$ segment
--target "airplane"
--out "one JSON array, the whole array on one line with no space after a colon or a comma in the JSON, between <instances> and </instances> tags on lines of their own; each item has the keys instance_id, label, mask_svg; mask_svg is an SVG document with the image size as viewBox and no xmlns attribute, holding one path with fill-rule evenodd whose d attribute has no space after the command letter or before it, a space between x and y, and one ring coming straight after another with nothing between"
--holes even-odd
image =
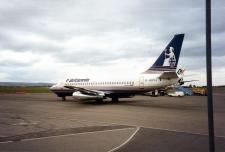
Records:
<instances>
[{"instance_id":1,"label":"airplane","mask_svg":"<svg viewBox=\"0 0 225 152\"><path fill-rule=\"evenodd\" d=\"M118 102L120 98L129 98L134 96L138 94L142 94L151 91L162 89L168 86L179 83L182 84L183 80L176 71L177 67L184 37L184 34L176 34L169 43L151 67L145 71L141 73L136 77L132 79L122 80L114 80L108 81L100 80L102 81L97 81L87 78L70 78L56 84L51 87L50 90L63 100L66 100L66 96L71 96L75 99L82 100L95 100L98 102L103 102L103 100L107 98L111 98L113 102Z\"/></svg>"}]
</instances>

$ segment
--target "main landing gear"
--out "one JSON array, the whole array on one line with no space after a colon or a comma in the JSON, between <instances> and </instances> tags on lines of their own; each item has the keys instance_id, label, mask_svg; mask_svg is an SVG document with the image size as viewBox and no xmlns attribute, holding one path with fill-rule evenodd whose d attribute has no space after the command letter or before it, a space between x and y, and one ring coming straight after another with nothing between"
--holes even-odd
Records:
<instances>
[{"instance_id":1,"label":"main landing gear","mask_svg":"<svg viewBox=\"0 0 225 152\"><path fill-rule=\"evenodd\" d=\"M62 101L65 101L66 100L66 96L62 96Z\"/></svg>"},{"instance_id":2,"label":"main landing gear","mask_svg":"<svg viewBox=\"0 0 225 152\"><path fill-rule=\"evenodd\" d=\"M113 97L112 98L112 102L117 103L119 100L120 99L116 96L115 96Z\"/></svg>"},{"instance_id":3,"label":"main landing gear","mask_svg":"<svg viewBox=\"0 0 225 152\"><path fill-rule=\"evenodd\" d=\"M96 99L96 102L100 104L101 103L103 103L103 99Z\"/></svg>"}]
</instances>

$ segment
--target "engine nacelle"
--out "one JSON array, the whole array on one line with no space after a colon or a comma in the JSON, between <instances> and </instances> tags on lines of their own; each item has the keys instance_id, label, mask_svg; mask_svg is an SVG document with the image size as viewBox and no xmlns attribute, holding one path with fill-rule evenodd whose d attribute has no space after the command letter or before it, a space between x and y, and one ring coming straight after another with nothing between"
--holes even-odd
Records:
<instances>
[{"instance_id":1,"label":"engine nacelle","mask_svg":"<svg viewBox=\"0 0 225 152\"><path fill-rule=\"evenodd\" d=\"M104 98L104 94L102 93L97 93L96 95L90 94L84 94L79 91L77 91L72 94L73 98L80 100L99 100Z\"/></svg>"}]
</instances>

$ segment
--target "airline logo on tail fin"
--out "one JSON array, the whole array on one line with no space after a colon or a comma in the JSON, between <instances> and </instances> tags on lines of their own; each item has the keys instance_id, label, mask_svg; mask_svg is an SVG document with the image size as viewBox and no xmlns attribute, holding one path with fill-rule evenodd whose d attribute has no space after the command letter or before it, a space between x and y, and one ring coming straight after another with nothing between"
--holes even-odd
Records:
<instances>
[{"instance_id":1,"label":"airline logo on tail fin","mask_svg":"<svg viewBox=\"0 0 225 152\"><path fill-rule=\"evenodd\" d=\"M150 71L176 71L177 66L179 59L181 49L184 37L184 34L176 34L178 35L174 35L173 39L170 42L166 47L158 58L155 62L145 73L148 73Z\"/></svg>"},{"instance_id":2,"label":"airline logo on tail fin","mask_svg":"<svg viewBox=\"0 0 225 152\"><path fill-rule=\"evenodd\" d=\"M176 57L174 53L174 48L173 47L169 47L169 49L165 49L164 52L165 56L163 66L167 66L174 67L176 66Z\"/></svg>"}]
</instances>

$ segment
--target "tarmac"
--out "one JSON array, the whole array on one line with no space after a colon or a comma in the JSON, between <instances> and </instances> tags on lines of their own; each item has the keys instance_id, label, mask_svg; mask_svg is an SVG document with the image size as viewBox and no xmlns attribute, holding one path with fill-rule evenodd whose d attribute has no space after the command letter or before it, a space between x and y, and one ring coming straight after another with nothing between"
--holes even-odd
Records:
<instances>
[{"instance_id":1,"label":"tarmac","mask_svg":"<svg viewBox=\"0 0 225 152\"><path fill-rule=\"evenodd\" d=\"M0 151L9 152L19 151L38 152L52 151L59 152L63 151L72 152L111 152L115 151L120 152L192 152L208 152L208 141L207 102L205 96L168 97L168 96L159 97L137 96L130 98L120 99L120 102L114 103L108 100L101 104L93 102L83 102L74 100L69 97L66 101L62 101L53 94L0 94ZM214 120L215 134L216 152L225 152L225 90L214 90Z\"/></svg>"}]
</instances>

